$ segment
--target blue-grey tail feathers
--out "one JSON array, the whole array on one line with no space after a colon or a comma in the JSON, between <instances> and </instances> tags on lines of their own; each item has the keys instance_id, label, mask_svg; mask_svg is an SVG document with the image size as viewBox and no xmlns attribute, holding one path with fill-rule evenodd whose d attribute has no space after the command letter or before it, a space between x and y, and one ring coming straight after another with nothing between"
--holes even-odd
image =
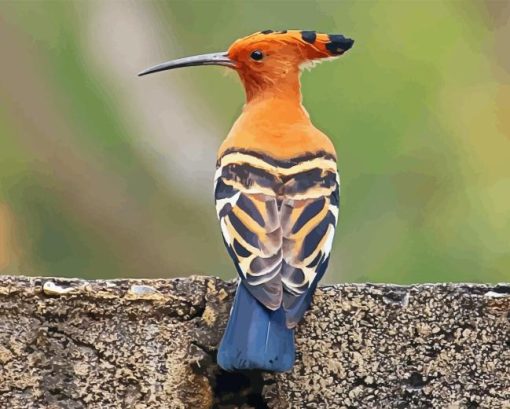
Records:
<instances>
[{"instance_id":1,"label":"blue-grey tail feathers","mask_svg":"<svg viewBox=\"0 0 510 409\"><path fill-rule=\"evenodd\" d=\"M218 352L218 364L226 371L257 369L261 370L281 372L288 371L293 367L295 359L294 330L287 328L285 314L283 308L273 311L269 310L255 299L241 282L238 287L230 317Z\"/></svg>"}]
</instances>

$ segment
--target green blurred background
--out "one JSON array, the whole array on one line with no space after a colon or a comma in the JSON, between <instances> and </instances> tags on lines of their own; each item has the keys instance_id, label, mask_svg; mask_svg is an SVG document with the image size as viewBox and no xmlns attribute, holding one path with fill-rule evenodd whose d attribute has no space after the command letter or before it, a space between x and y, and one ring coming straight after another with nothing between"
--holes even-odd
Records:
<instances>
[{"instance_id":1,"label":"green blurred background","mask_svg":"<svg viewBox=\"0 0 510 409\"><path fill-rule=\"evenodd\" d=\"M49 275L89 277L168 277L203 274L234 278L234 269L224 249L214 211L212 189L216 150L240 111L244 96L236 74L223 75L221 67L189 68L138 79L135 74L150 65L186 55L225 50L234 39L264 29L307 29L344 34L357 40L352 50L334 63L323 64L302 76L304 102L315 124L332 137L339 154L342 179L342 212L326 282L360 281L411 282L458 281L492 282L509 280L510 274L510 57L510 1L335 2L147 1L12 1L0 1L0 272L10 274Z\"/></svg>"}]
</instances>

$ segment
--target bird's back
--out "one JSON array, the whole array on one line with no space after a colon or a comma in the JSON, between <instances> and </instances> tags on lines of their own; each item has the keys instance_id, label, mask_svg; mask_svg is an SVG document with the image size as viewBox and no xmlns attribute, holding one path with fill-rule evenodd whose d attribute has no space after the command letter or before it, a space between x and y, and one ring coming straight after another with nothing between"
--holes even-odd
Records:
<instances>
[{"instance_id":1,"label":"bird's back","mask_svg":"<svg viewBox=\"0 0 510 409\"><path fill-rule=\"evenodd\" d=\"M329 139L312 125L302 106L292 109L275 100L246 108L220 149L218 157L215 190L216 206L226 246L237 267L238 273L252 295L268 308L274 311L283 305L286 312L288 325L293 328L300 319L307 307L316 284L326 269L338 214L339 186L334 148Z\"/></svg>"}]
</instances>

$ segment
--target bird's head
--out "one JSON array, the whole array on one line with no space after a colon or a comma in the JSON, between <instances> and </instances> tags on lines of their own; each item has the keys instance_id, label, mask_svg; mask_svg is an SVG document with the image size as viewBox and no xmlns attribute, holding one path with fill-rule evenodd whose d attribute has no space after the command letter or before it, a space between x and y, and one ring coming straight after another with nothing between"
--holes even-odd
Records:
<instances>
[{"instance_id":1,"label":"bird's head","mask_svg":"<svg viewBox=\"0 0 510 409\"><path fill-rule=\"evenodd\" d=\"M249 99L263 91L286 91L286 86L296 87L299 92L299 74L302 68L312 66L318 62L338 57L351 48L354 42L353 40L337 34L324 34L313 31L286 30L282 31L265 30L237 40L224 52L200 55L173 60L150 68L140 73L139 76L175 68L203 65L217 65L229 67L237 71L244 84Z\"/></svg>"}]
</instances>

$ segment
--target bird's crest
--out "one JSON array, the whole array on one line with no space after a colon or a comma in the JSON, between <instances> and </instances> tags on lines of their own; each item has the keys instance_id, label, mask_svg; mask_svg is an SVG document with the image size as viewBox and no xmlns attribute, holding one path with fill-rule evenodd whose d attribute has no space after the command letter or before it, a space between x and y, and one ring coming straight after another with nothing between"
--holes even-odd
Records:
<instances>
[{"instance_id":1,"label":"bird's crest","mask_svg":"<svg viewBox=\"0 0 510 409\"><path fill-rule=\"evenodd\" d=\"M289 89L299 91L299 72L304 68L309 68L321 61L338 57L351 48L355 41L338 34L325 34L304 30L289 30L277 31L265 30L237 40L231 45L227 52L228 57L244 83L248 100L261 91L271 89L270 93L278 93L289 94Z\"/></svg>"},{"instance_id":2,"label":"bird's crest","mask_svg":"<svg viewBox=\"0 0 510 409\"><path fill-rule=\"evenodd\" d=\"M339 34L326 34L308 30L285 30L279 31L265 30L245 37L238 40L233 43L229 50L229 55L235 56L244 51L255 51L258 46L261 52L269 55L291 49L298 52L298 55L304 60L312 60L326 58L337 57L341 55L352 47L354 41Z\"/></svg>"}]
</instances>

